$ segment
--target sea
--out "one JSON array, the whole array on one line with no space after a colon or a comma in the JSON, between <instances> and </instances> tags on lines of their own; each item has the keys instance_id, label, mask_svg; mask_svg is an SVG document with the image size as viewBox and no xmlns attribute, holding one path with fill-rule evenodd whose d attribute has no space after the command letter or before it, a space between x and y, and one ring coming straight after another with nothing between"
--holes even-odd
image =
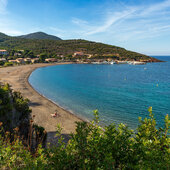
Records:
<instances>
[{"instance_id":1,"label":"sea","mask_svg":"<svg viewBox=\"0 0 170 170\"><path fill-rule=\"evenodd\" d=\"M148 63L145 65L139 65L117 64L109 65L105 64L101 65L91 64L74 64L50 66L36 69L29 77L29 82L35 90L55 103L85 120L91 121L94 118L93 111L97 109L99 113L100 123L103 126L113 123L120 124L118 123L123 123L134 129L139 125L138 117L144 118L149 116L148 109L152 105L154 115L157 122L157 126L162 127L164 126L164 119L166 114L170 114L170 56L153 56L166 62Z\"/></svg>"}]
</instances>

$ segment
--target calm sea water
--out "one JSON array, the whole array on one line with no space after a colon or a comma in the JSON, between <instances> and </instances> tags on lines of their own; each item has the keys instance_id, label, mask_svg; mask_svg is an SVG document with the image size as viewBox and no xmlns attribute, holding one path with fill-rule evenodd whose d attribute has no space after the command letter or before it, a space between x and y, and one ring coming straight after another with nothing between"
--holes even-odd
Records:
<instances>
[{"instance_id":1,"label":"calm sea water","mask_svg":"<svg viewBox=\"0 0 170 170\"><path fill-rule=\"evenodd\" d=\"M149 115L147 110L149 106L153 106L153 111L158 122L159 127L163 125L164 117L165 115L170 113L170 57L164 57L156 57L167 62L157 63L151 63L144 65L103 65L81 64L60 65L40 68L34 71L29 78L30 84L40 93L66 109L71 111L83 118L90 120L93 118L93 110L98 109L100 113L101 123L104 124L109 124L113 122L119 123L121 122L126 124L132 128L136 127L138 123L138 116L145 117Z\"/></svg>"}]
</instances>

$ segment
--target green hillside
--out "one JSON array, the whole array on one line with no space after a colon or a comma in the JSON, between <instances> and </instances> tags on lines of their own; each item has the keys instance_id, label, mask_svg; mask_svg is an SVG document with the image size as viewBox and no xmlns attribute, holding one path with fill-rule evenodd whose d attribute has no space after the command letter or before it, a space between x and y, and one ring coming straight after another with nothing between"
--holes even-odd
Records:
<instances>
[{"instance_id":1,"label":"green hillside","mask_svg":"<svg viewBox=\"0 0 170 170\"><path fill-rule=\"evenodd\" d=\"M4 49L11 50L13 49L18 50L29 50L33 51L34 55L45 53L52 56L59 55L71 55L76 51L81 51L85 53L86 54L92 54L94 58L97 58L112 57L119 60L144 60L152 62L157 62L158 60L142 54L130 51L127 50L123 48L111 45L84 40L79 39L77 40L52 40L32 39L28 39L15 37L11 37L4 34L0 33L0 49Z\"/></svg>"},{"instance_id":2,"label":"green hillside","mask_svg":"<svg viewBox=\"0 0 170 170\"><path fill-rule=\"evenodd\" d=\"M43 32L34 32L36 33L32 33L25 35L18 36L18 38L33 39L39 39L54 40L60 40L62 39L56 36L50 35Z\"/></svg>"}]
</instances>

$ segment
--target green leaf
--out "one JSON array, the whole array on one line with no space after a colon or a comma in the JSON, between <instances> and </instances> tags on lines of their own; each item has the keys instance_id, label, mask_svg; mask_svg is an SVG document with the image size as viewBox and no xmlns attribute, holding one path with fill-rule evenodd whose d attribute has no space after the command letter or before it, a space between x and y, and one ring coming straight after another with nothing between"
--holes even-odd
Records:
<instances>
[{"instance_id":1,"label":"green leaf","mask_svg":"<svg viewBox=\"0 0 170 170\"><path fill-rule=\"evenodd\" d=\"M148 109L148 112L151 113L152 111L152 107L151 105Z\"/></svg>"}]
</instances>

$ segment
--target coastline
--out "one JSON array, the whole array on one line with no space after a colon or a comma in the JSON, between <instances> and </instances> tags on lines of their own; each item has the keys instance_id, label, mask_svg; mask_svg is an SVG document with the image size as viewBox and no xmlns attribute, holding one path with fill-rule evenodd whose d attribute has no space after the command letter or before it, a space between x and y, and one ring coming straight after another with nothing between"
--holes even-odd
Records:
<instances>
[{"instance_id":1,"label":"coastline","mask_svg":"<svg viewBox=\"0 0 170 170\"><path fill-rule=\"evenodd\" d=\"M38 68L57 65L66 64L71 64L69 63L55 63L51 64L41 63L43 64L23 65L19 66L7 67L0 68L0 82L4 83L8 83L10 84L12 89L16 91L20 91L24 98L28 98L30 101L29 105L32 110L32 111L31 115L35 115L34 122L40 126L44 127L47 132L47 143L55 144L56 139L55 135L57 124L60 124L62 131L63 136L67 139L69 134L74 133L75 131L76 126L75 122L84 121L83 119L63 108L58 105L52 101L36 91L31 85L28 80L29 77L34 70ZM58 114L57 118L52 117L51 114L55 112L56 110Z\"/></svg>"},{"instance_id":2,"label":"coastline","mask_svg":"<svg viewBox=\"0 0 170 170\"><path fill-rule=\"evenodd\" d=\"M62 109L72 115L78 118L79 120L80 118L80 121L88 122L89 124L89 120L80 116L79 116L72 111L65 108L60 105L47 97L42 94L31 85L28 80L32 73L33 72L37 69L40 68L41 68L43 67L39 67L37 68L36 68L32 71L31 71L29 75L27 77L27 82L30 87L39 95L43 98L44 98L50 102L51 103ZM62 63L60 64L54 64L46 66L43 66L45 67L58 65L67 64L73 64L71 63Z\"/></svg>"}]
</instances>

